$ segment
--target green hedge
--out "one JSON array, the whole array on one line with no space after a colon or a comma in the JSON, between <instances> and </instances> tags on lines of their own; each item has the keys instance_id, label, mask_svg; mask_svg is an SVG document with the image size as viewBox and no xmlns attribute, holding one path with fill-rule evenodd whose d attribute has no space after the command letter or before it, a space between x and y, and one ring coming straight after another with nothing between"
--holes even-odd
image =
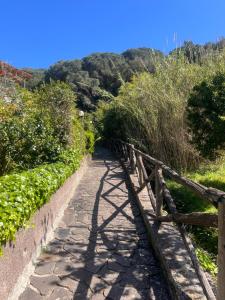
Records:
<instances>
[{"instance_id":1,"label":"green hedge","mask_svg":"<svg viewBox=\"0 0 225 300\"><path fill-rule=\"evenodd\" d=\"M86 132L85 130L86 146L86 150L90 153L94 153L95 141L95 136L93 132L89 130L87 130Z\"/></svg>"},{"instance_id":2,"label":"green hedge","mask_svg":"<svg viewBox=\"0 0 225 300\"><path fill-rule=\"evenodd\" d=\"M19 228L27 226L32 215L44 204L49 200L51 196L64 182L74 171L78 169L82 156L81 151L71 150L64 153L58 162L50 164L42 165L34 169L22 172L18 174L13 174L0 177L0 247L7 242L15 239L15 235Z\"/></svg>"}]
</instances>

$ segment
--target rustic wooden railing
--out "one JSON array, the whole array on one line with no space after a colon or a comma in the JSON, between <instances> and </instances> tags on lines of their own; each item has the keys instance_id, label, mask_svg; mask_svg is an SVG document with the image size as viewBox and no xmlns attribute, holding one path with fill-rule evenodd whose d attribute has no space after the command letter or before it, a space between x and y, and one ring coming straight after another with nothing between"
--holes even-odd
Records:
<instances>
[{"instance_id":1,"label":"rustic wooden railing","mask_svg":"<svg viewBox=\"0 0 225 300\"><path fill-rule=\"evenodd\" d=\"M225 192L213 188L209 188L184 177L180 175L162 162L144 153L137 149L131 144L123 142L119 140L114 140L109 143L112 151L114 152L127 163L131 172L136 172L138 177L139 187L135 190L138 195L146 186L152 206L154 209L154 215L150 215L160 222L175 222L179 228L185 243L188 247L191 258L200 279L204 286L207 297L207 299L216 299L201 268L200 268L196 257L194 248L184 228L183 224L187 224L194 225L212 227L218 227L218 259L217 300L225 300ZM177 211L175 203L167 186L164 176L173 180L181 185L186 187L203 199L209 202L218 208L218 214L205 213L201 212L195 212L187 214L182 214ZM164 202L166 205L170 214L164 214L162 209Z\"/></svg>"}]
</instances>

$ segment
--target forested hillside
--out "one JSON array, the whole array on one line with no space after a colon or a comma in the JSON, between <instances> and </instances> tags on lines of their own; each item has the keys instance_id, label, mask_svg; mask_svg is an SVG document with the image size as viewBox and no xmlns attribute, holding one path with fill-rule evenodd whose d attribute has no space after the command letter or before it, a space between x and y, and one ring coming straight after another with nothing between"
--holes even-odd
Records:
<instances>
[{"instance_id":1,"label":"forested hillside","mask_svg":"<svg viewBox=\"0 0 225 300\"><path fill-rule=\"evenodd\" d=\"M131 80L132 76L143 72L154 73L156 63L162 61L166 57L161 51L148 48L139 48L135 49L129 49L121 54L107 53L95 53L80 60L60 61L53 65L48 70L40 69L34 69L26 68L25 70L32 73L33 77L27 84L28 89L32 89L38 86L43 81L48 82L51 80L57 80L64 81L70 84L72 88L77 95L77 100L78 106L84 110L91 111L95 110L98 100L109 101L118 94L118 90L123 83ZM216 43L208 43L204 45L198 45L191 42L185 42L182 47L171 51L170 56L183 54L191 63L195 62L200 63L207 57L224 48L225 44L225 38Z\"/></svg>"},{"instance_id":2,"label":"forested hillside","mask_svg":"<svg viewBox=\"0 0 225 300\"><path fill-rule=\"evenodd\" d=\"M99 99L107 101L111 100L113 96L116 96L119 88L123 82L129 81L133 75L139 72L154 72L155 60L162 59L163 55L161 52L146 48L141 48L137 49L131 49L126 51L120 55L112 53L96 53L86 57L81 60L60 61L53 65L47 70L36 70L26 69L27 71L32 73L33 77L27 84L28 88L33 88L37 86L39 82L45 81L56 80L64 81L70 84L77 96L78 105L83 109L89 111L95 109Z\"/></svg>"}]
</instances>

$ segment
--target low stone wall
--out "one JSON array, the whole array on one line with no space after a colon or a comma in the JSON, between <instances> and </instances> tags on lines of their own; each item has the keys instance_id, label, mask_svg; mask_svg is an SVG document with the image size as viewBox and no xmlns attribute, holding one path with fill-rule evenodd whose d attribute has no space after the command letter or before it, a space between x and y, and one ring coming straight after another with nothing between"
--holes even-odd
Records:
<instances>
[{"instance_id":1,"label":"low stone wall","mask_svg":"<svg viewBox=\"0 0 225 300\"><path fill-rule=\"evenodd\" d=\"M16 300L21 292L25 287L28 279L34 269L35 262L40 253L42 248L52 239L54 230L57 226L61 219L64 211L73 195L75 190L87 167L91 159L91 156L86 156L83 160L79 169L70 177L66 181L52 196L49 202L43 206L40 210L36 212L30 221L32 225L30 228L19 230L16 236L16 242L6 245L3 250L3 256L0 257L0 281L1 285L0 292L0 299Z\"/></svg>"}]
</instances>

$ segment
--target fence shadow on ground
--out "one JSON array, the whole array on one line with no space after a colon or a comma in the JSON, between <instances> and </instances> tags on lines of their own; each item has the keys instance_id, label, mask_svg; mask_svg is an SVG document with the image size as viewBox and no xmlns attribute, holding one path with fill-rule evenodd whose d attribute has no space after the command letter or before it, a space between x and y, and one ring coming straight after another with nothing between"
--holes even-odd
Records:
<instances>
[{"instance_id":1,"label":"fence shadow on ground","mask_svg":"<svg viewBox=\"0 0 225 300\"><path fill-rule=\"evenodd\" d=\"M59 229L55 239L49 245L49 255L54 255L54 251L59 258L61 256L63 268L61 274L59 275L60 281L53 281L52 285L57 285L66 287L74 291L73 296L73 300L86 299L92 299L92 296L102 294L108 299L129 299L132 295L133 299L151 299L164 300L169 299L167 288L158 262L155 257L150 247L145 227L141 217L140 212L130 191L129 187L126 187L126 180L125 175L118 162L112 158L108 151L101 150L100 153L97 152L93 159L93 168L100 166L104 166L106 170L98 184L99 186L94 201L94 205L85 207L85 203L76 203L76 199L69 204L69 209L75 211L79 206L83 214L79 215L77 223L69 223L68 219L73 217L70 213L66 216L68 224L68 229ZM90 216L89 225L87 226L88 220L86 221L87 214ZM60 269L60 259L55 266ZM65 236L68 237L65 244ZM101 159L104 155L104 161ZM68 233L72 231L73 235Z\"/></svg>"}]
</instances>

